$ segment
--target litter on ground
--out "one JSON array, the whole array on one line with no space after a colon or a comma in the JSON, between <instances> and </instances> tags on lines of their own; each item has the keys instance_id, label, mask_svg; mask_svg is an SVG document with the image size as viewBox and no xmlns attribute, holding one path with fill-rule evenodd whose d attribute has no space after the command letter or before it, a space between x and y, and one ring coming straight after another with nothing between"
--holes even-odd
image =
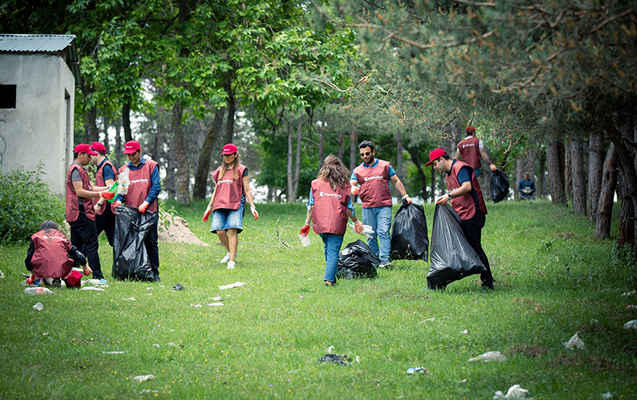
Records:
<instances>
[{"instance_id":1,"label":"litter on ground","mask_svg":"<svg viewBox=\"0 0 637 400\"><path fill-rule=\"evenodd\" d=\"M216 303L212 303L208 304L208 306L215 307L223 306L224 304L220 302L214 302Z\"/></svg>"},{"instance_id":2,"label":"litter on ground","mask_svg":"<svg viewBox=\"0 0 637 400\"><path fill-rule=\"evenodd\" d=\"M428 372L424 367L420 367L414 367L408 368L406 372L407 374L411 374L428 373Z\"/></svg>"},{"instance_id":3,"label":"litter on ground","mask_svg":"<svg viewBox=\"0 0 637 400\"><path fill-rule=\"evenodd\" d=\"M84 286L79 290L92 291L105 291L104 289L99 287Z\"/></svg>"},{"instance_id":4,"label":"litter on ground","mask_svg":"<svg viewBox=\"0 0 637 400\"><path fill-rule=\"evenodd\" d=\"M577 331L569 340L569 341L564 343L564 346L568 349L572 350L576 348L580 349L584 349L585 345L583 341L579 338Z\"/></svg>"},{"instance_id":5,"label":"litter on ground","mask_svg":"<svg viewBox=\"0 0 637 400\"><path fill-rule=\"evenodd\" d=\"M137 300L133 297L129 297L131 298L122 298L122 300L127 301L133 301Z\"/></svg>"},{"instance_id":6,"label":"litter on ground","mask_svg":"<svg viewBox=\"0 0 637 400\"><path fill-rule=\"evenodd\" d=\"M518 384L517 384L510 387L505 396L501 391L497 391L494 396L492 400L499 400L508 399L506 400L515 399L526 399L526 395L528 394L528 390L524 389Z\"/></svg>"},{"instance_id":7,"label":"litter on ground","mask_svg":"<svg viewBox=\"0 0 637 400\"><path fill-rule=\"evenodd\" d=\"M637 320L632 320L624 324L624 329L637 329Z\"/></svg>"},{"instance_id":8,"label":"litter on ground","mask_svg":"<svg viewBox=\"0 0 637 400\"><path fill-rule=\"evenodd\" d=\"M240 282L236 282L231 284L223 286L219 286L219 287L220 290L224 290L228 289L242 286L246 285L246 283Z\"/></svg>"},{"instance_id":9,"label":"litter on ground","mask_svg":"<svg viewBox=\"0 0 637 400\"><path fill-rule=\"evenodd\" d=\"M339 365L347 365L350 361L347 356L348 355L327 354L325 355L319 359L317 363L331 363Z\"/></svg>"},{"instance_id":10,"label":"litter on ground","mask_svg":"<svg viewBox=\"0 0 637 400\"><path fill-rule=\"evenodd\" d=\"M134 377L133 379L138 381L140 383L150 379L154 379L155 378L154 375L150 374L148 375L142 375Z\"/></svg>"},{"instance_id":11,"label":"litter on ground","mask_svg":"<svg viewBox=\"0 0 637 400\"><path fill-rule=\"evenodd\" d=\"M469 362L482 361L487 362L496 361L501 362L505 362L507 358L502 354L498 351L490 351L476 357L468 359Z\"/></svg>"},{"instance_id":12,"label":"litter on ground","mask_svg":"<svg viewBox=\"0 0 637 400\"><path fill-rule=\"evenodd\" d=\"M122 351L102 351L102 354L123 354L126 352Z\"/></svg>"},{"instance_id":13,"label":"litter on ground","mask_svg":"<svg viewBox=\"0 0 637 400\"><path fill-rule=\"evenodd\" d=\"M33 309L39 311L43 310L43 304L39 302L37 303L33 306Z\"/></svg>"}]
</instances>

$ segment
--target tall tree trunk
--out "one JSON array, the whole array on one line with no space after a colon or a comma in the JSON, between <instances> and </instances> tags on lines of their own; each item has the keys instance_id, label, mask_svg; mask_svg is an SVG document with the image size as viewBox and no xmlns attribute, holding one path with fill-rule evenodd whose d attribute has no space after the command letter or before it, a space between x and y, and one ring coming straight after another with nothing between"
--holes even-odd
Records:
<instances>
[{"instance_id":1,"label":"tall tree trunk","mask_svg":"<svg viewBox=\"0 0 637 400\"><path fill-rule=\"evenodd\" d=\"M354 170L358 164L358 161L359 157L357 152L358 148L358 142L357 135L356 131L352 130L350 133L350 168L349 168L351 173Z\"/></svg>"},{"instance_id":2,"label":"tall tree trunk","mask_svg":"<svg viewBox=\"0 0 637 400\"><path fill-rule=\"evenodd\" d=\"M125 141L127 142L133 140L132 136L130 116L130 103L126 102L122 105L122 125L123 125Z\"/></svg>"},{"instance_id":3,"label":"tall tree trunk","mask_svg":"<svg viewBox=\"0 0 637 400\"><path fill-rule=\"evenodd\" d=\"M565 150L564 155L564 185L566 201L572 200L572 167L571 150L570 152L571 144L570 140L564 143Z\"/></svg>"},{"instance_id":4,"label":"tall tree trunk","mask_svg":"<svg viewBox=\"0 0 637 400\"><path fill-rule=\"evenodd\" d=\"M421 188L418 194L425 201L427 197L427 179L421 163L418 151L406 145L406 149L410 155L412 161L416 167L418 171L418 175L421 183Z\"/></svg>"},{"instance_id":5,"label":"tall tree trunk","mask_svg":"<svg viewBox=\"0 0 637 400\"><path fill-rule=\"evenodd\" d=\"M598 200L595 208L596 212L595 220L595 238L600 239L605 239L609 237L612 217L612 212L617 180L617 157L614 145L611 141L603 165L603 170Z\"/></svg>"},{"instance_id":6,"label":"tall tree trunk","mask_svg":"<svg viewBox=\"0 0 637 400\"><path fill-rule=\"evenodd\" d=\"M552 203L565 205L566 203L563 178L564 178L564 170L560 164L561 156L560 152L561 144L558 142L551 142L547 145L546 152L550 185L550 194Z\"/></svg>"},{"instance_id":7,"label":"tall tree trunk","mask_svg":"<svg viewBox=\"0 0 637 400\"><path fill-rule=\"evenodd\" d=\"M84 113L86 140L89 143L93 143L94 141L98 141L97 114L97 106L91 107L85 107ZM88 85L86 81L84 86L82 86L82 91L85 99L89 97L94 91Z\"/></svg>"},{"instance_id":8,"label":"tall tree trunk","mask_svg":"<svg viewBox=\"0 0 637 400\"><path fill-rule=\"evenodd\" d=\"M176 198L177 189L176 188L176 162L175 149L172 138L168 140L168 146L166 155L167 165L166 172L165 185L162 185L163 189L165 186L165 190L168 199L173 200Z\"/></svg>"},{"instance_id":9,"label":"tall tree trunk","mask_svg":"<svg viewBox=\"0 0 637 400\"><path fill-rule=\"evenodd\" d=\"M578 214L586 215L586 182L584 168L584 160L582 140L579 138L575 138L570 142L571 146L571 160L572 182L573 204L573 211Z\"/></svg>"},{"instance_id":10,"label":"tall tree trunk","mask_svg":"<svg viewBox=\"0 0 637 400\"><path fill-rule=\"evenodd\" d=\"M181 101L175 101L173 108L171 122L171 130L173 134L173 142L175 149L175 155L177 166L177 192L176 194L177 202L182 205L190 205L190 192L189 188L190 178L190 171L188 159L186 152L185 141L182 122L181 122L183 111Z\"/></svg>"},{"instance_id":11,"label":"tall tree trunk","mask_svg":"<svg viewBox=\"0 0 637 400\"><path fill-rule=\"evenodd\" d=\"M401 181L403 181L403 148L402 133L399 129L396 134L397 161L395 170L396 174Z\"/></svg>"},{"instance_id":12,"label":"tall tree trunk","mask_svg":"<svg viewBox=\"0 0 637 400\"><path fill-rule=\"evenodd\" d=\"M430 197L431 203L435 203L436 199L436 172L433 168L433 166L430 166L431 174L431 186Z\"/></svg>"},{"instance_id":13,"label":"tall tree trunk","mask_svg":"<svg viewBox=\"0 0 637 400\"><path fill-rule=\"evenodd\" d=\"M198 160L193 192L193 197L196 199L205 199L208 180L210 169L211 158L214 146L215 140L222 130L225 113L225 107L215 110L213 121L207 133L200 151Z\"/></svg>"},{"instance_id":14,"label":"tall tree trunk","mask_svg":"<svg viewBox=\"0 0 637 400\"><path fill-rule=\"evenodd\" d=\"M543 151L538 151L538 160L536 193L536 197L540 198L545 196L546 194L545 169L546 171L546 153Z\"/></svg>"},{"instance_id":15,"label":"tall tree trunk","mask_svg":"<svg viewBox=\"0 0 637 400\"><path fill-rule=\"evenodd\" d=\"M603 136L603 130L597 127L592 130L589 136L588 167L588 188L587 193L589 208L588 216L591 223L596 224L596 220L598 213L598 201L600 198L602 183L602 175L605 164L603 161L603 147L604 143Z\"/></svg>"},{"instance_id":16,"label":"tall tree trunk","mask_svg":"<svg viewBox=\"0 0 637 400\"><path fill-rule=\"evenodd\" d=\"M117 119L115 122L114 120L115 134L115 152L117 159L119 163L118 165L122 165L126 162L125 161L122 157L123 149L123 144L121 134L121 125Z\"/></svg>"},{"instance_id":17,"label":"tall tree trunk","mask_svg":"<svg viewBox=\"0 0 637 400\"><path fill-rule=\"evenodd\" d=\"M225 89L228 94L227 120L226 125L225 139L225 143L233 143L234 137L234 131L236 108L236 101L232 87L231 78L227 78L226 87Z\"/></svg>"},{"instance_id":18,"label":"tall tree trunk","mask_svg":"<svg viewBox=\"0 0 637 400\"><path fill-rule=\"evenodd\" d=\"M344 130L340 129L338 132L338 138L337 138L339 146L338 154L338 158L342 161L343 161L345 146L345 135Z\"/></svg>"},{"instance_id":19,"label":"tall tree trunk","mask_svg":"<svg viewBox=\"0 0 637 400\"><path fill-rule=\"evenodd\" d=\"M294 147L293 130L292 126L288 121L287 153L287 202L294 202L295 198L292 197L293 193L293 185L294 175L293 171L294 153L293 149Z\"/></svg>"},{"instance_id":20,"label":"tall tree trunk","mask_svg":"<svg viewBox=\"0 0 637 400\"><path fill-rule=\"evenodd\" d=\"M323 125L322 125L318 128L319 140L318 147L319 169L322 168L324 162L325 156L325 129Z\"/></svg>"},{"instance_id":21,"label":"tall tree trunk","mask_svg":"<svg viewBox=\"0 0 637 400\"><path fill-rule=\"evenodd\" d=\"M298 194L299 182L300 178L301 160L302 139L303 133L303 121L304 120L300 119L297 126L297 140L296 147L295 164L293 186L293 201L296 201Z\"/></svg>"}]
</instances>

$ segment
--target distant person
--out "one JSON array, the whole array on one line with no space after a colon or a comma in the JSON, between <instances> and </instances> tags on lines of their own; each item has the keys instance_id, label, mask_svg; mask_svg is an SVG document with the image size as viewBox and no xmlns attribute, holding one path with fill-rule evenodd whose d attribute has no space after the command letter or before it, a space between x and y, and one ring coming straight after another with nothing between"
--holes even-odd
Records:
<instances>
[{"instance_id":1,"label":"distant person","mask_svg":"<svg viewBox=\"0 0 637 400\"><path fill-rule=\"evenodd\" d=\"M240 163L237 147L233 144L226 144L220 153L223 157L222 165L215 170L212 175L215 186L211 199L203 217L203 221L207 221L212 211L211 233L216 233L221 243L228 253L221 259L220 263L227 263L227 269L233 269L237 266L235 261L238 247L238 234L244 230L242 224L246 198L250 206L251 212L256 221L259 215L254 204L254 199L249 184L248 168Z\"/></svg>"},{"instance_id":2,"label":"distant person","mask_svg":"<svg viewBox=\"0 0 637 400\"><path fill-rule=\"evenodd\" d=\"M351 200L349 182L348 183L349 172L340 160L331 153L325 159L316 179L312 181L307 206L307 212L305 224L301 230L301 235L307 236L310 228L310 223L314 220L313 231L320 236L324 244L324 253L326 262L324 280L326 286L333 286L336 282L336 276L338 268L339 253L347 226L348 216L354 222L356 232L361 233L363 229L362 224L355 215L355 210Z\"/></svg>"},{"instance_id":3,"label":"distant person","mask_svg":"<svg viewBox=\"0 0 637 400\"><path fill-rule=\"evenodd\" d=\"M85 256L80 252L71 243L63 233L59 231L56 222L46 219L41 225L40 230L31 236L24 267L31 272L27 284L37 284L42 280L47 285L54 287L61 287L61 281L65 282L67 288L79 288L81 284L81 277L90 275L92 271L87 265ZM83 266L83 274L73 270L73 266Z\"/></svg>"},{"instance_id":4,"label":"distant person","mask_svg":"<svg viewBox=\"0 0 637 400\"><path fill-rule=\"evenodd\" d=\"M161 190L161 183L159 169L157 162L142 156L140 143L134 140L126 142L123 154L128 157L129 162L120 168L119 172L120 174L128 168L129 182L128 192L124 195L118 193L115 205L116 207L123 204L130 207L137 208L142 214L146 212L158 213L158 196ZM152 227L149 228L148 233L144 241L145 249L146 247L154 282L160 282L159 268L160 266L158 246L158 219L156 219Z\"/></svg>"},{"instance_id":5,"label":"distant person","mask_svg":"<svg viewBox=\"0 0 637 400\"><path fill-rule=\"evenodd\" d=\"M521 198L525 200L532 200L535 190L535 185L533 180L529 178L529 173L525 173L524 179L519 182L518 188Z\"/></svg>"},{"instance_id":6,"label":"distant person","mask_svg":"<svg viewBox=\"0 0 637 400\"><path fill-rule=\"evenodd\" d=\"M450 201L452 206L459 216L462 222L461 226L468 242L476 252L486 269L481 275L482 289L493 289L494 280L490 270L489 262L481 244L481 231L485 224L487 211L480 185L472 167L462 161L451 159L444 149L438 148L429 153L429 160L425 165L433 165L434 169L446 174L446 185L449 191L438 199L436 203L445 204Z\"/></svg>"},{"instance_id":7,"label":"distant person","mask_svg":"<svg viewBox=\"0 0 637 400\"><path fill-rule=\"evenodd\" d=\"M91 184L89 176L84 167L90 163L93 156L98 154L91 150L89 144L78 144L74 149L74 161L69 167L66 180L66 219L70 226L71 242L77 249L85 249L89 264L96 279L106 282L102 273L98 250L99 246L96 231L93 198L113 198L114 194L106 191L109 187L95 187Z\"/></svg>"},{"instance_id":8,"label":"distant person","mask_svg":"<svg viewBox=\"0 0 637 400\"><path fill-rule=\"evenodd\" d=\"M467 137L458 143L457 148L458 149L455 155L455 159L463 161L473 168L477 179L480 175L481 169L481 158L488 163L491 170L496 171L497 167L492 163L484 148L482 140L476 137L475 136L476 129L470 124L466 129Z\"/></svg>"},{"instance_id":9,"label":"distant person","mask_svg":"<svg viewBox=\"0 0 637 400\"><path fill-rule=\"evenodd\" d=\"M374 253L380 257L381 261L379 268L394 268L390 260L391 242L389 234L392 216L392 200L389 182L395 185L403 200L412 203L403 185L389 162L375 158L375 151L373 143L369 141L362 141L359 146L359 150L363 163L354 169L350 178L352 196L359 194L362 202L362 217L365 224L371 226L374 232L368 240L368 244Z\"/></svg>"},{"instance_id":10,"label":"distant person","mask_svg":"<svg viewBox=\"0 0 637 400\"><path fill-rule=\"evenodd\" d=\"M91 145L91 149L98 154L93 157L93 162L97 167L97 171L95 175L95 185L101 187L111 187L118 177L118 174L116 169L106 156L106 149L103 143L95 142ZM95 213L95 219L97 235L98 237L103 230L107 237L109 244L113 247L113 242L115 226L115 221L114 204L110 203L105 198L100 198L96 203L94 207Z\"/></svg>"}]
</instances>

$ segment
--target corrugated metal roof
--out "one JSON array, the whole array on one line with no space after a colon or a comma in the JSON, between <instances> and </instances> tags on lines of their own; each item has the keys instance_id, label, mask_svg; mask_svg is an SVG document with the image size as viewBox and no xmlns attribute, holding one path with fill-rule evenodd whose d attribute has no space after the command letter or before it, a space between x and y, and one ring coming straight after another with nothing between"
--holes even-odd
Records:
<instances>
[{"instance_id":1,"label":"corrugated metal roof","mask_svg":"<svg viewBox=\"0 0 637 400\"><path fill-rule=\"evenodd\" d=\"M75 41L76 35L38 34L0 34L0 53L37 53L58 54L63 57L75 77L76 86L81 84L81 78L79 66L79 61Z\"/></svg>"}]
</instances>

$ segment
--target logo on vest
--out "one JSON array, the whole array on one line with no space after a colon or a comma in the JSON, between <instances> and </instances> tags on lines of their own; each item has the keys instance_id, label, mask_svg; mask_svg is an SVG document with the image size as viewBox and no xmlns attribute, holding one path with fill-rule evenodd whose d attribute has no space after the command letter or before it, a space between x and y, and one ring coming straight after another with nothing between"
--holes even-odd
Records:
<instances>
[{"instance_id":1,"label":"logo on vest","mask_svg":"<svg viewBox=\"0 0 637 400\"><path fill-rule=\"evenodd\" d=\"M139 179L135 180L132 180L131 179L130 184L137 183L147 183L148 181L148 179Z\"/></svg>"},{"instance_id":2,"label":"logo on vest","mask_svg":"<svg viewBox=\"0 0 637 400\"><path fill-rule=\"evenodd\" d=\"M45 235L42 237L45 239L52 239L63 240L63 238L61 237Z\"/></svg>"},{"instance_id":3,"label":"logo on vest","mask_svg":"<svg viewBox=\"0 0 637 400\"><path fill-rule=\"evenodd\" d=\"M384 179L383 176L373 176L369 177L365 177L364 180L366 182L373 180L380 180Z\"/></svg>"},{"instance_id":4,"label":"logo on vest","mask_svg":"<svg viewBox=\"0 0 637 400\"><path fill-rule=\"evenodd\" d=\"M219 184L225 184L223 183L232 184L234 181L232 179L228 179L226 180L220 180L216 183Z\"/></svg>"},{"instance_id":5,"label":"logo on vest","mask_svg":"<svg viewBox=\"0 0 637 400\"><path fill-rule=\"evenodd\" d=\"M469 147L475 147L475 144L473 143L469 143L471 144L463 144L462 147L463 149Z\"/></svg>"},{"instance_id":6,"label":"logo on vest","mask_svg":"<svg viewBox=\"0 0 637 400\"><path fill-rule=\"evenodd\" d=\"M342 195L334 193L326 193L321 191L320 193L319 191L319 196L322 197L331 197L342 198Z\"/></svg>"}]
</instances>

